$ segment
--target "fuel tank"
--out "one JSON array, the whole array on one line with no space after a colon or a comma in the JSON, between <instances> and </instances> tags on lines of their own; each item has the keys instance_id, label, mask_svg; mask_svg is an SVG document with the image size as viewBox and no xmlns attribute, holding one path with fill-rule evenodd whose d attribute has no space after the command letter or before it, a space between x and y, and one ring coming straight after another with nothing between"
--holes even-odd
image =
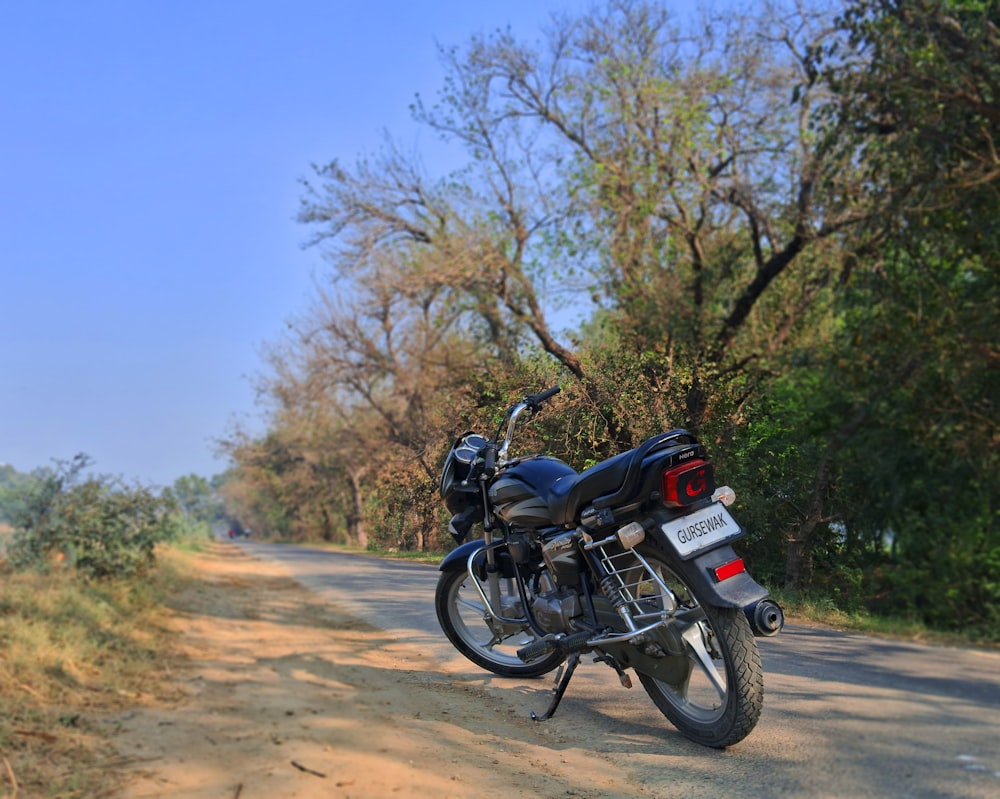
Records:
<instances>
[{"instance_id":1,"label":"fuel tank","mask_svg":"<svg viewBox=\"0 0 1000 799\"><path fill-rule=\"evenodd\" d=\"M556 458L539 455L525 458L508 467L496 477L489 487L488 494L496 514L509 524L527 527L537 527L549 525L553 523L548 501L554 484L561 479L575 479L578 475L568 464Z\"/></svg>"}]
</instances>

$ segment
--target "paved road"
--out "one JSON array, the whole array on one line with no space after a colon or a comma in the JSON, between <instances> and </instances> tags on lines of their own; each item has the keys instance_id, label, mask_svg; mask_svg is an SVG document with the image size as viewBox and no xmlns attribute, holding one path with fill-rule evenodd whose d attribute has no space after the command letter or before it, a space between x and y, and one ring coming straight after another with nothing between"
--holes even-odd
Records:
<instances>
[{"instance_id":1,"label":"paved road","mask_svg":"<svg viewBox=\"0 0 1000 799\"><path fill-rule=\"evenodd\" d=\"M570 739L593 750L656 797L771 796L847 797L965 797L1000 798L1000 652L896 642L790 624L778 638L758 639L765 672L765 711L757 728L745 741L721 753L694 745L676 733L639 689L622 690L610 668L582 663L555 718L545 724L564 726ZM519 682L493 679L456 654L439 631L433 608L433 591L439 572L430 566L306 548L245 542L239 545L255 556L279 562L290 576L356 616L419 646L449 673L483 677L485 683L499 688L516 712L545 709L550 682Z\"/></svg>"}]
</instances>

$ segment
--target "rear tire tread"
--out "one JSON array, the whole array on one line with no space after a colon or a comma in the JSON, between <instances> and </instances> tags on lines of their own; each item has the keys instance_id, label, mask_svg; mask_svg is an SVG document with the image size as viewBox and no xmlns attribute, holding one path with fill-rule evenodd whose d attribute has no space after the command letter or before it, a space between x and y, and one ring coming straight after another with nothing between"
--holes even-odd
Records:
<instances>
[{"instance_id":1,"label":"rear tire tread","mask_svg":"<svg viewBox=\"0 0 1000 799\"><path fill-rule=\"evenodd\" d=\"M709 727L693 721L664 699L653 682L650 686L646 678L640 677L654 703L685 736L698 743L715 748L724 748L743 740L757 725L763 708L763 678L759 655L749 624L740 610L731 608L704 607L715 632L720 638L720 647L730 652L732 679L728 687L727 705L724 720Z\"/></svg>"}]
</instances>

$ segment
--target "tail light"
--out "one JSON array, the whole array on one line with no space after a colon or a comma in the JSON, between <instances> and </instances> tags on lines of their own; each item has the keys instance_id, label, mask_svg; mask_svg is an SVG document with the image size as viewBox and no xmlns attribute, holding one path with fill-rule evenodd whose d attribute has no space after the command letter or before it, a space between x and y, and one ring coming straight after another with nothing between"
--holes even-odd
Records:
<instances>
[{"instance_id":1,"label":"tail light","mask_svg":"<svg viewBox=\"0 0 1000 799\"><path fill-rule=\"evenodd\" d=\"M665 470L662 475L662 500L665 505L677 507L688 506L702 499L711 497L715 489L714 478L714 470L712 464L703 460L697 459Z\"/></svg>"}]
</instances>

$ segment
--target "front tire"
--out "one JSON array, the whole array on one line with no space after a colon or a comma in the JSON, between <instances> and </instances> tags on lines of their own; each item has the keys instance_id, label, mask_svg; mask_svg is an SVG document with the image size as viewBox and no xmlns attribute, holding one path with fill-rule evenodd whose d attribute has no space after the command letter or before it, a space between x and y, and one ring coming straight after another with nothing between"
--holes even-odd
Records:
<instances>
[{"instance_id":1,"label":"front tire","mask_svg":"<svg viewBox=\"0 0 1000 799\"><path fill-rule=\"evenodd\" d=\"M741 741L753 730L759 719L763 704L763 676L758 649L745 614L738 608L721 607L701 603L658 548L646 547L640 550L650 568L676 597L679 611L689 618L696 617L700 608L703 617L688 623L676 621L678 635L673 639L682 643L688 661L666 678L661 678L636 670L644 688L656 706L683 735L700 744L715 748L723 748ZM649 593L663 592L651 579ZM644 601L656 601L655 596L645 596Z\"/></svg>"},{"instance_id":2,"label":"front tire","mask_svg":"<svg viewBox=\"0 0 1000 799\"><path fill-rule=\"evenodd\" d=\"M521 624L501 623L491 617L466 570L442 572L435 592L435 606L438 619L444 633L456 649L467 658L481 667L503 677L533 678L546 674L559 666L564 658L560 653L553 653L526 663L517 658L516 651L538 640L526 623ZM504 579L500 582L505 592L504 606L511 609L521 606L513 579ZM513 614L514 610L506 610L501 615ZM481 588L488 593L485 583L480 583Z\"/></svg>"}]
</instances>

